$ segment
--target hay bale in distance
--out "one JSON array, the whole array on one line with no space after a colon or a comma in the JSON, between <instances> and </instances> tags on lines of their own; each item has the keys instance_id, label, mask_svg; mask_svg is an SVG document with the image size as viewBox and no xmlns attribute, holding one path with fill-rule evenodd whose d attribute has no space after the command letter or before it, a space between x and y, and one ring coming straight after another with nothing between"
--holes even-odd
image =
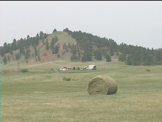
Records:
<instances>
[{"instance_id":1,"label":"hay bale in distance","mask_svg":"<svg viewBox=\"0 0 162 122\"><path fill-rule=\"evenodd\" d=\"M68 77L64 77L63 80L66 81L70 81L72 79Z\"/></svg>"},{"instance_id":2,"label":"hay bale in distance","mask_svg":"<svg viewBox=\"0 0 162 122\"><path fill-rule=\"evenodd\" d=\"M89 94L89 95L104 94L106 95L111 94L115 94L117 91L117 85L115 81L110 77L103 75L99 75L95 77L89 82L87 90Z\"/></svg>"}]
</instances>

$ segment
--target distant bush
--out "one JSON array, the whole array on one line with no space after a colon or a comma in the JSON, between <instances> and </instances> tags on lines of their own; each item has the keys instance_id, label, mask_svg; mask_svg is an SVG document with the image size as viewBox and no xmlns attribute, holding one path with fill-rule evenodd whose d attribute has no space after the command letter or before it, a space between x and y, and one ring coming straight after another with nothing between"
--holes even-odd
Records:
<instances>
[{"instance_id":1,"label":"distant bush","mask_svg":"<svg viewBox=\"0 0 162 122\"><path fill-rule=\"evenodd\" d=\"M21 72L28 72L28 69L21 69Z\"/></svg>"},{"instance_id":2,"label":"distant bush","mask_svg":"<svg viewBox=\"0 0 162 122\"><path fill-rule=\"evenodd\" d=\"M75 70L75 67L73 67L73 70Z\"/></svg>"}]
</instances>

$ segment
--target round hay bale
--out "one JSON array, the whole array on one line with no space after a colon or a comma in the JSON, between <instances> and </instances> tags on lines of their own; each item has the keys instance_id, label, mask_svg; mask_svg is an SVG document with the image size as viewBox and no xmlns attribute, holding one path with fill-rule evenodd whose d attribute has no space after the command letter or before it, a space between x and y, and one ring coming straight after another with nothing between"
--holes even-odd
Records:
<instances>
[{"instance_id":1,"label":"round hay bale","mask_svg":"<svg viewBox=\"0 0 162 122\"><path fill-rule=\"evenodd\" d=\"M99 75L95 77L89 82L87 92L88 90L89 95L104 94L106 95L111 94L115 94L117 91L117 85L115 81L110 77L103 75Z\"/></svg>"},{"instance_id":2,"label":"round hay bale","mask_svg":"<svg viewBox=\"0 0 162 122\"><path fill-rule=\"evenodd\" d=\"M72 79L68 77L64 77L63 80L66 81L70 81Z\"/></svg>"}]
</instances>

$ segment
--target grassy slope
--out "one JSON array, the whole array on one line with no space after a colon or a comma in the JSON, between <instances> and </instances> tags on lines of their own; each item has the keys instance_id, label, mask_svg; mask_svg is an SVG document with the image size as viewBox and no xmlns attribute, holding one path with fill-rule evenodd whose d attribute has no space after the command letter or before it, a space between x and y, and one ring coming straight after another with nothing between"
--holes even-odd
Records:
<instances>
[{"instance_id":1,"label":"grassy slope","mask_svg":"<svg viewBox=\"0 0 162 122\"><path fill-rule=\"evenodd\" d=\"M57 32L56 32L52 34L51 34L47 37L49 45L49 46L51 45L51 41L53 37L57 36L58 40L55 44L55 46L61 43L62 44L66 43L69 44L67 43L72 44L76 44L76 40L71 37L68 33L59 31ZM71 54L70 52L66 52L65 55L62 55L62 53L63 49L61 49L59 50L60 58L57 57L57 54L54 55L45 61L52 61L61 60L65 60L70 61ZM41 39L39 42L39 45L37 47L38 52L40 56L44 56L42 55L52 53L51 49L50 48L47 52L46 47L45 43L44 45ZM10 62L7 63L12 66L13 65L17 64L17 61L15 60L13 60L13 56L15 59L15 53L18 53L19 51L20 50L17 50L13 51L14 55L12 56L8 53L5 55L10 55ZM34 49L31 45L28 49L30 49L31 53L31 55L30 59L27 60L30 62L36 62L36 58L38 58L34 56L33 58L32 54L36 54L34 53ZM19 63L23 65L27 65L26 62L24 55L23 57L22 55L20 60L19 58ZM2 61L3 63L3 58L1 58L1 62L3 65ZM43 42L46 42L46 38L45 41Z\"/></svg>"},{"instance_id":2,"label":"grassy slope","mask_svg":"<svg viewBox=\"0 0 162 122\"><path fill-rule=\"evenodd\" d=\"M161 78L162 66L128 66L122 63L118 62L116 58L113 58L113 62L107 63L104 61L84 62L86 63L78 62L69 62L61 61L42 63L40 65L36 64L24 65L20 67L29 67L36 70L40 69L46 71L50 71L45 73L28 73L2 74L1 91L1 95L2 101L1 106L1 116L3 122L54 122L114 122L154 122L161 122L162 118L161 113L162 109ZM118 90L116 94L112 95L96 95L92 96L88 95L87 90L88 82L94 77L101 74L104 75L108 75L113 78L117 82L118 86ZM58 68L62 66L67 66L71 67L76 66L82 67L90 64L94 64L98 67L96 71L88 71L56 72L52 72L49 70L51 66ZM72 81L63 81L63 77L69 77L75 79ZM146 68L148 68L152 71L149 72L145 72ZM2 69L9 67L3 65L2 64Z\"/></svg>"}]
</instances>

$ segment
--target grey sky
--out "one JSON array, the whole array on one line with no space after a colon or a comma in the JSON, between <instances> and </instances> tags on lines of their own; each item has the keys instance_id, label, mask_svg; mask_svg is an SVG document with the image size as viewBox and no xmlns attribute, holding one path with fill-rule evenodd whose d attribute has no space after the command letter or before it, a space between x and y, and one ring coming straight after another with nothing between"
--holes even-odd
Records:
<instances>
[{"instance_id":1,"label":"grey sky","mask_svg":"<svg viewBox=\"0 0 162 122\"><path fill-rule=\"evenodd\" d=\"M19 40L21 38L26 38L28 34L32 37L41 31L48 33L52 33L53 29L57 29L59 31L63 31L63 29L68 28L72 31L80 31L90 33L101 37L112 38L117 44L124 43L137 46L135 45L142 46L148 48L162 48L162 1L0 1L0 46L2 46L5 42L12 43L13 39Z\"/></svg>"}]
</instances>

